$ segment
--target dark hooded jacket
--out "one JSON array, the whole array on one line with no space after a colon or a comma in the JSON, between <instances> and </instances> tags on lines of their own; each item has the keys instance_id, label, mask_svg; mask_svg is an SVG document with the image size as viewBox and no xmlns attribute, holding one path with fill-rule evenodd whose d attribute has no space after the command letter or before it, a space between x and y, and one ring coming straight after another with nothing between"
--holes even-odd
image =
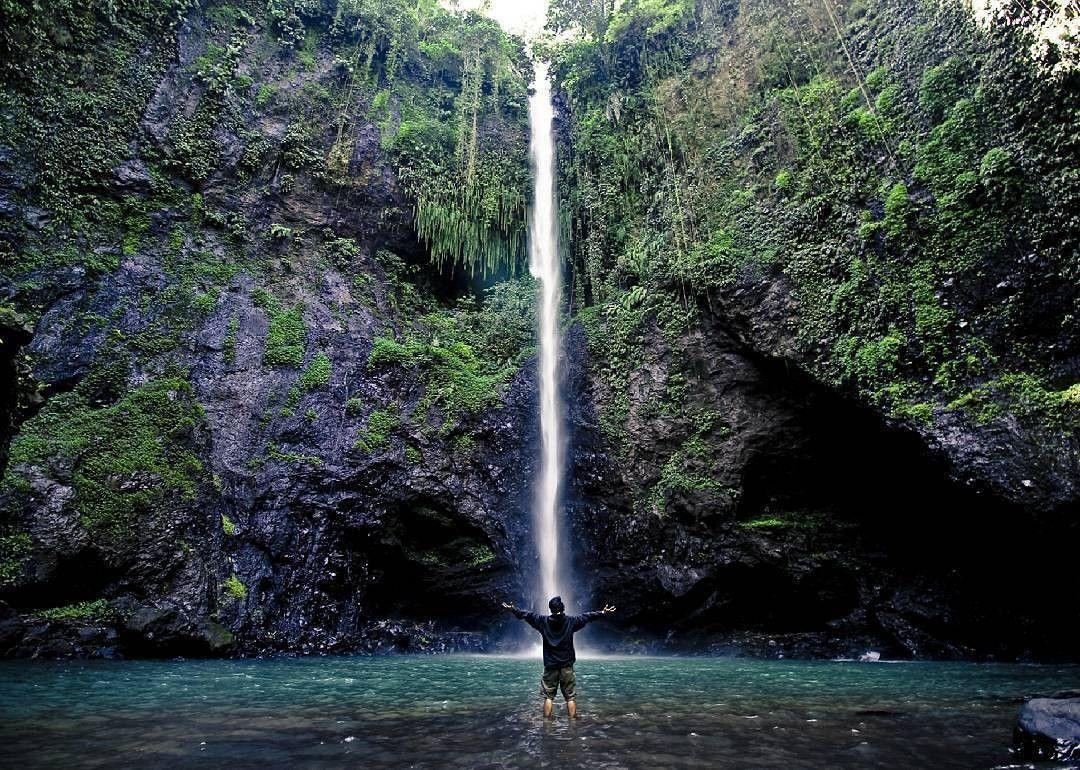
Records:
<instances>
[{"instance_id":1,"label":"dark hooded jacket","mask_svg":"<svg viewBox=\"0 0 1080 770\"><path fill-rule=\"evenodd\" d=\"M540 633L543 639L543 657L545 669L560 668L571 665L575 662L576 656L572 636L590 622L601 617L603 613L599 611L573 616L564 614L547 616L521 610L514 610L514 614L525 621Z\"/></svg>"}]
</instances>

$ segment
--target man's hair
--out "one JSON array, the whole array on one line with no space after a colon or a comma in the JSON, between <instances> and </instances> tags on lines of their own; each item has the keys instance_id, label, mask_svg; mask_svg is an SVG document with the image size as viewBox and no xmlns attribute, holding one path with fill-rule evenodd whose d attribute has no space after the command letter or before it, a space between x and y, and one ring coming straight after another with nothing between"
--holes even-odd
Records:
<instances>
[{"instance_id":1,"label":"man's hair","mask_svg":"<svg viewBox=\"0 0 1080 770\"><path fill-rule=\"evenodd\" d=\"M563 601L560 596L556 596L551 598L548 605L552 614L561 614L565 611L565 607Z\"/></svg>"}]
</instances>

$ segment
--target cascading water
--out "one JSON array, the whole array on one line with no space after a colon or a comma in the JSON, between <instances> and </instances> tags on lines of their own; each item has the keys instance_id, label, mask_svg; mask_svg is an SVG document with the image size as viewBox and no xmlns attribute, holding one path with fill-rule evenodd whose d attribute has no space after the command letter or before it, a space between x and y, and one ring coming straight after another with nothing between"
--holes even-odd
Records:
<instances>
[{"instance_id":1,"label":"cascading water","mask_svg":"<svg viewBox=\"0 0 1080 770\"><path fill-rule=\"evenodd\" d=\"M540 475L535 487L534 510L534 530L540 561L540 573L537 588L541 595L540 609L545 608L547 599L560 592L557 576L559 557L559 515L564 446L559 370L561 343L559 320L561 297L561 280L555 190L554 112L547 64L537 61L534 91L530 100L531 152L535 182L530 227L530 273L540 281L539 344L539 374L541 445Z\"/></svg>"}]
</instances>

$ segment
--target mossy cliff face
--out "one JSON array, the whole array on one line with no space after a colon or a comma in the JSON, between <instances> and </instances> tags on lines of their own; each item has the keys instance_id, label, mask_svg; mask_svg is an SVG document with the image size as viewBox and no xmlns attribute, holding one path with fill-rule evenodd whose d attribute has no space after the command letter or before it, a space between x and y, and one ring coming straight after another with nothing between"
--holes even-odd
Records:
<instances>
[{"instance_id":1,"label":"mossy cliff face","mask_svg":"<svg viewBox=\"0 0 1080 770\"><path fill-rule=\"evenodd\" d=\"M448 13L432 2L133 4L16 6L4 24L0 135L4 370L19 388L5 393L4 413L16 425L0 495L0 598L19 611L4 622L4 654L202 654L228 651L480 647L483 616L496 597L521 594L518 563L528 561L523 478L502 468L528 467L531 379L520 370L532 352L532 284L521 275L528 176L526 86L532 70L520 44L485 18Z\"/></svg>"},{"instance_id":2,"label":"mossy cliff face","mask_svg":"<svg viewBox=\"0 0 1080 770\"><path fill-rule=\"evenodd\" d=\"M626 1L615 12L598 5L579 37L554 49L554 66L562 101L562 190L573 282L589 362L577 385L596 410L579 416L578 435L601 435L577 454L578 528L585 563L598 566L597 593L631 608L642 638L674 628L674 637L740 642L776 654L813 649L847 654L858 644L882 645L894 654L1071 654L1056 620L1069 601L1065 543L1074 538L1080 495L1078 286L1077 73L1075 54L1038 43L1038 18L1009 3L992 26L980 27L960 3ZM1039 573L1038 588L1013 577Z\"/></svg>"},{"instance_id":3,"label":"mossy cliff face","mask_svg":"<svg viewBox=\"0 0 1080 770\"><path fill-rule=\"evenodd\" d=\"M526 93L531 67L520 44L481 16L452 14L431 0L55 3L5 6L0 31L0 365L7 378L0 435L7 454L0 497L0 654L79 655L481 648L503 630L496 599L523 597L535 564L528 517L536 428L532 282L522 274L528 174ZM623 4L554 2L553 23L575 27L551 52L560 100L560 171L570 305L567 384L572 440L567 503L575 595L618 604L617 644L792 655L847 655L871 647L904 656L1076 656L1057 620L1072 605L1070 559L1078 504L1077 158L1076 70L1032 39L1035 21L1008 5L1014 23L978 28L963 9L948 3L626 0Z\"/></svg>"}]
</instances>

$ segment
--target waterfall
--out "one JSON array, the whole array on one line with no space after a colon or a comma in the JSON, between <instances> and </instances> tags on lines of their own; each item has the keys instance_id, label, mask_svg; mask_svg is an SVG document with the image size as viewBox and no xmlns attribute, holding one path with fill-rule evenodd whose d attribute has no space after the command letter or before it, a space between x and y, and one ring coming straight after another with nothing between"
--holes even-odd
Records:
<instances>
[{"instance_id":1,"label":"waterfall","mask_svg":"<svg viewBox=\"0 0 1080 770\"><path fill-rule=\"evenodd\" d=\"M548 598L559 593L559 516L564 447L559 371L561 340L559 330L559 316L561 300L561 274L556 213L555 180L554 113L547 63L537 62L534 92L530 99L531 153L534 175L534 192L530 223L530 272L540 283L539 332L539 378L541 441L540 476L535 486L534 509L534 534L539 554L540 572L537 588L541 595L540 610L544 610Z\"/></svg>"}]
</instances>

